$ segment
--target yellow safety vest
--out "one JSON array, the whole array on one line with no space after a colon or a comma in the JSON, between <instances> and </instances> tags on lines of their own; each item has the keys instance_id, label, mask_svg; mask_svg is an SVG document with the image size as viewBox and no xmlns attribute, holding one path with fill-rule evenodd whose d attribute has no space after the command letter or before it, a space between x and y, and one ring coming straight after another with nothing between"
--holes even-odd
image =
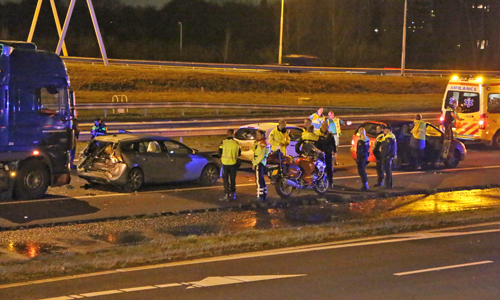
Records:
<instances>
[{"instance_id":1,"label":"yellow safety vest","mask_svg":"<svg viewBox=\"0 0 500 300\"><path fill-rule=\"evenodd\" d=\"M220 147L222 149L221 162L224 165L233 165L237 163L237 160L239 155L240 147L238 143L238 142L233 139L227 139L222 141L222 143Z\"/></svg>"},{"instance_id":2,"label":"yellow safety vest","mask_svg":"<svg viewBox=\"0 0 500 300\"><path fill-rule=\"evenodd\" d=\"M310 116L313 126L314 124L315 128L318 128L325 120L325 116L323 115L320 116L316 113L315 113Z\"/></svg>"},{"instance_id":3,"label":"yellow safety vest","mask_svg":"<svg viewBox=\"0 0 500 300\"><path fill-rule=\"evenodd\" d=\"M254 157L252 161L252 165L255 166L261 163L262 163L265 167L267 162L267 158L270 152L270 148L265 139L262 139L262 140L254 142L253 149L254 153Z\"/></svg>"},{"instance_id":4,"label":"yellow safety vest","mask_svg":"<svg viewBox=\"0 0 500 300\"><path fill-rule=\"evenodd\" d=\"M385 141L386 138L392 138L393 140L397 140L396 139L395 135L391 132L389 133L384 135L384 138L383 136L382 141Z\"/></svg>"},{"instance_id":5,"label":"yellow safety vest","mask_svg":"<svg viewBox=\"0 0 500 300\"><path fill-rule=\"evenodd\" d=\"M306 132L305 131L302 135L302 139L304 140L317 141L319 140L319 136L314 133Z\"/></svg>"},{"instance_id":6,"label":"yellow safety vest","mask_svg":"<svg viewBox=\"0 0 500 300\"><path fill-rule=\"evenodd\" d=\"M336 134L340 136L341 130L340 123L340 119L336 117L333 118L333 119L329 119L329 121L332 120L334 122L336 129Z\"/></svg>"},{"instance_id":7,"label":"yellow safety vest","mask_svg":"<svg viewBox=\"0 0 500 300\"><path fill-rule=\"evenodd\" d=\"M426 136L426 123L423 121L419 120L415 120L413 129L411 131L412 134L415 139L425 140Z\"/></svg>"},{"instance_id":8,"label":"yellow safety vest","mask_svg":"<svg viewBox=\"0 0 500 300\"><path fill-rule=\"evenodd\" d=\"M285 147L281 147L281 152L286 155L286 148L290 143L290 138L288 132L285 131L285 133L281 132L278 128L274 128L271 132L269 136L269 142L271 145L271 149L272 151L276 151L281 144L285 145Z\"/></svg>"}]
</instances>

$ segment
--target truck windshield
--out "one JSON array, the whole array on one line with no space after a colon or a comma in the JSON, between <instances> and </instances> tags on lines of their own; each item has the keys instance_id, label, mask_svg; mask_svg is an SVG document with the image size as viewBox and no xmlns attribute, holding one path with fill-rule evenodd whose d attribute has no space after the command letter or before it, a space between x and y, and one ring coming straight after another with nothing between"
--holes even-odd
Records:
<instances>
[{"instance_id":1,"label":"truck windshield","mask_svg":"<svg viewBox=\"0 0 500 300\"><path fill-rule=\"evenodd\" d=\"M56 114L65 115L69 114L69 96L66 88L46 87L37 90L38 98L38 102L39 112L43 114Z\"/></svg>"},{"instance_id":2,"label":"truck windshield","mask_svg":"<svg viewBox=\"0 0 500 300\"><path fill-rule=\"evenodd\" d=\"M458 104L457 111L459 113L471 113L478 112L480 107L479 93L462 92L456 91L448 91L445 101L445 109L449 107L451 99L453 98L458 100Z\"/></svg>"}]
</instances>

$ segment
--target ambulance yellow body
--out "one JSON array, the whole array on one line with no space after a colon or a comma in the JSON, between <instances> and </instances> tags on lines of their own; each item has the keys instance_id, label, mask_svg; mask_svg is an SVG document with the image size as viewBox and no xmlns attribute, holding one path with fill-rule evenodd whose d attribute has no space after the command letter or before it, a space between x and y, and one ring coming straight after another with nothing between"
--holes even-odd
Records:
<instances>
[{"instance_id":1,"label":"ambulance yellow body","mask_svg":"<svg viewBox=\"0 0 500 300\"><path fill-rule=\"evenodd\" d=\"M496 147L500 147L500 79L488 78L484 78L461 79L455 76L448 83L443 101L441 121L443 121L446 109L448 108L452 99L458 100L457 115L462 120L456 121L454 131L454 137L458 139L490 143Z\"/></svg>"}]
</instances>

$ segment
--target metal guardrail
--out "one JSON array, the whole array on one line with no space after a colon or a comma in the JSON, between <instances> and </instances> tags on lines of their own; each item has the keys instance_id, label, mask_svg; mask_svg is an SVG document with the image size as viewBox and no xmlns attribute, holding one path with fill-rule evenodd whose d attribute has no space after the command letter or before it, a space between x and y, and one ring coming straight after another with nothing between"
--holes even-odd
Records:
<instances>
[{"instance_id":1,"label":"metal guardrail","mask_svg":"<svg viewBox=\"0 0 500 300\"><path fill-rule=\"evenodd\" d=\"M106 117L108 110L112 110L113 112L118 111L118 112L131 109L139 109L143 111L143 115L146 116L148 112L148 109L171 108L200 108L215 109L217 115L219 109L241 109L251 113L251 110L265 110L288 111L308 111L315 112L320 106L305 106L275 105L226 103L207 103L185 102L164 102L142 103L120 102L113 102L111 103L80 103L76 105L77 110L103 110ZM362 110L367 108L359 107L330 107L324 106L325 110Z\"/></svg>"},{"instance_id":2,"label":"metal guardrail","mask_svg":"<svg viewBox=\"0 0 500 300\"><path fill-rule=\"evenodd\" d=\"M228 128L235 129L245 125L257 123L276 122L278 121L276 117L269 117L265 118L249 118L227 119L193 120L160 121L142 122L107 122L108 133L111 134L119 133L120 129L131 133L154 134L170 137L202 136L211 135L221 135L226 134ZM358 125L367 120L371 120L397 118L413 119L415 112L408 113L397 113L350 115L337 115L345 121L350 120L352 123L351 127ZM80 140L91 140L90 130L93 125L92 123L80 123ZM298 117L286 117L287 123L292 124L302 125L303 121L308 116L300 116ZM437 121L440 115L439 113L421 113L424 119L428 120Z\"/></svg>"}]
</instances>

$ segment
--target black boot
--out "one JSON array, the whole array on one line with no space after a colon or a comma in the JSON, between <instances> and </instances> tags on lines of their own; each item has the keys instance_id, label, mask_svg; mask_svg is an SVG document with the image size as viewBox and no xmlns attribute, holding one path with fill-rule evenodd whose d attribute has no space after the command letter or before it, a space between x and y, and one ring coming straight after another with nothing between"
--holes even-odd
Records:
<instances>
[{"instance_id":1,"label":"black boot","mask_svg":"<svg viewBox=\"0 0 500 300\"><path fill-rule=\"evenodd\" d=\"M363 185L361 189L362 191L366 191L369 190L369 187L367 182L366 182L364 183L363 184Z\"/></svg>"},{"instance_id":2,"label":"black boot","mask_svg":"<svg viewBox=\"0 0 500 300\"><path fill-rule=\"evenodd\" d=\"M235 191L234 193L233 191L231 200L236 200L237 199Z\"/></svg>"}]
</instances>

